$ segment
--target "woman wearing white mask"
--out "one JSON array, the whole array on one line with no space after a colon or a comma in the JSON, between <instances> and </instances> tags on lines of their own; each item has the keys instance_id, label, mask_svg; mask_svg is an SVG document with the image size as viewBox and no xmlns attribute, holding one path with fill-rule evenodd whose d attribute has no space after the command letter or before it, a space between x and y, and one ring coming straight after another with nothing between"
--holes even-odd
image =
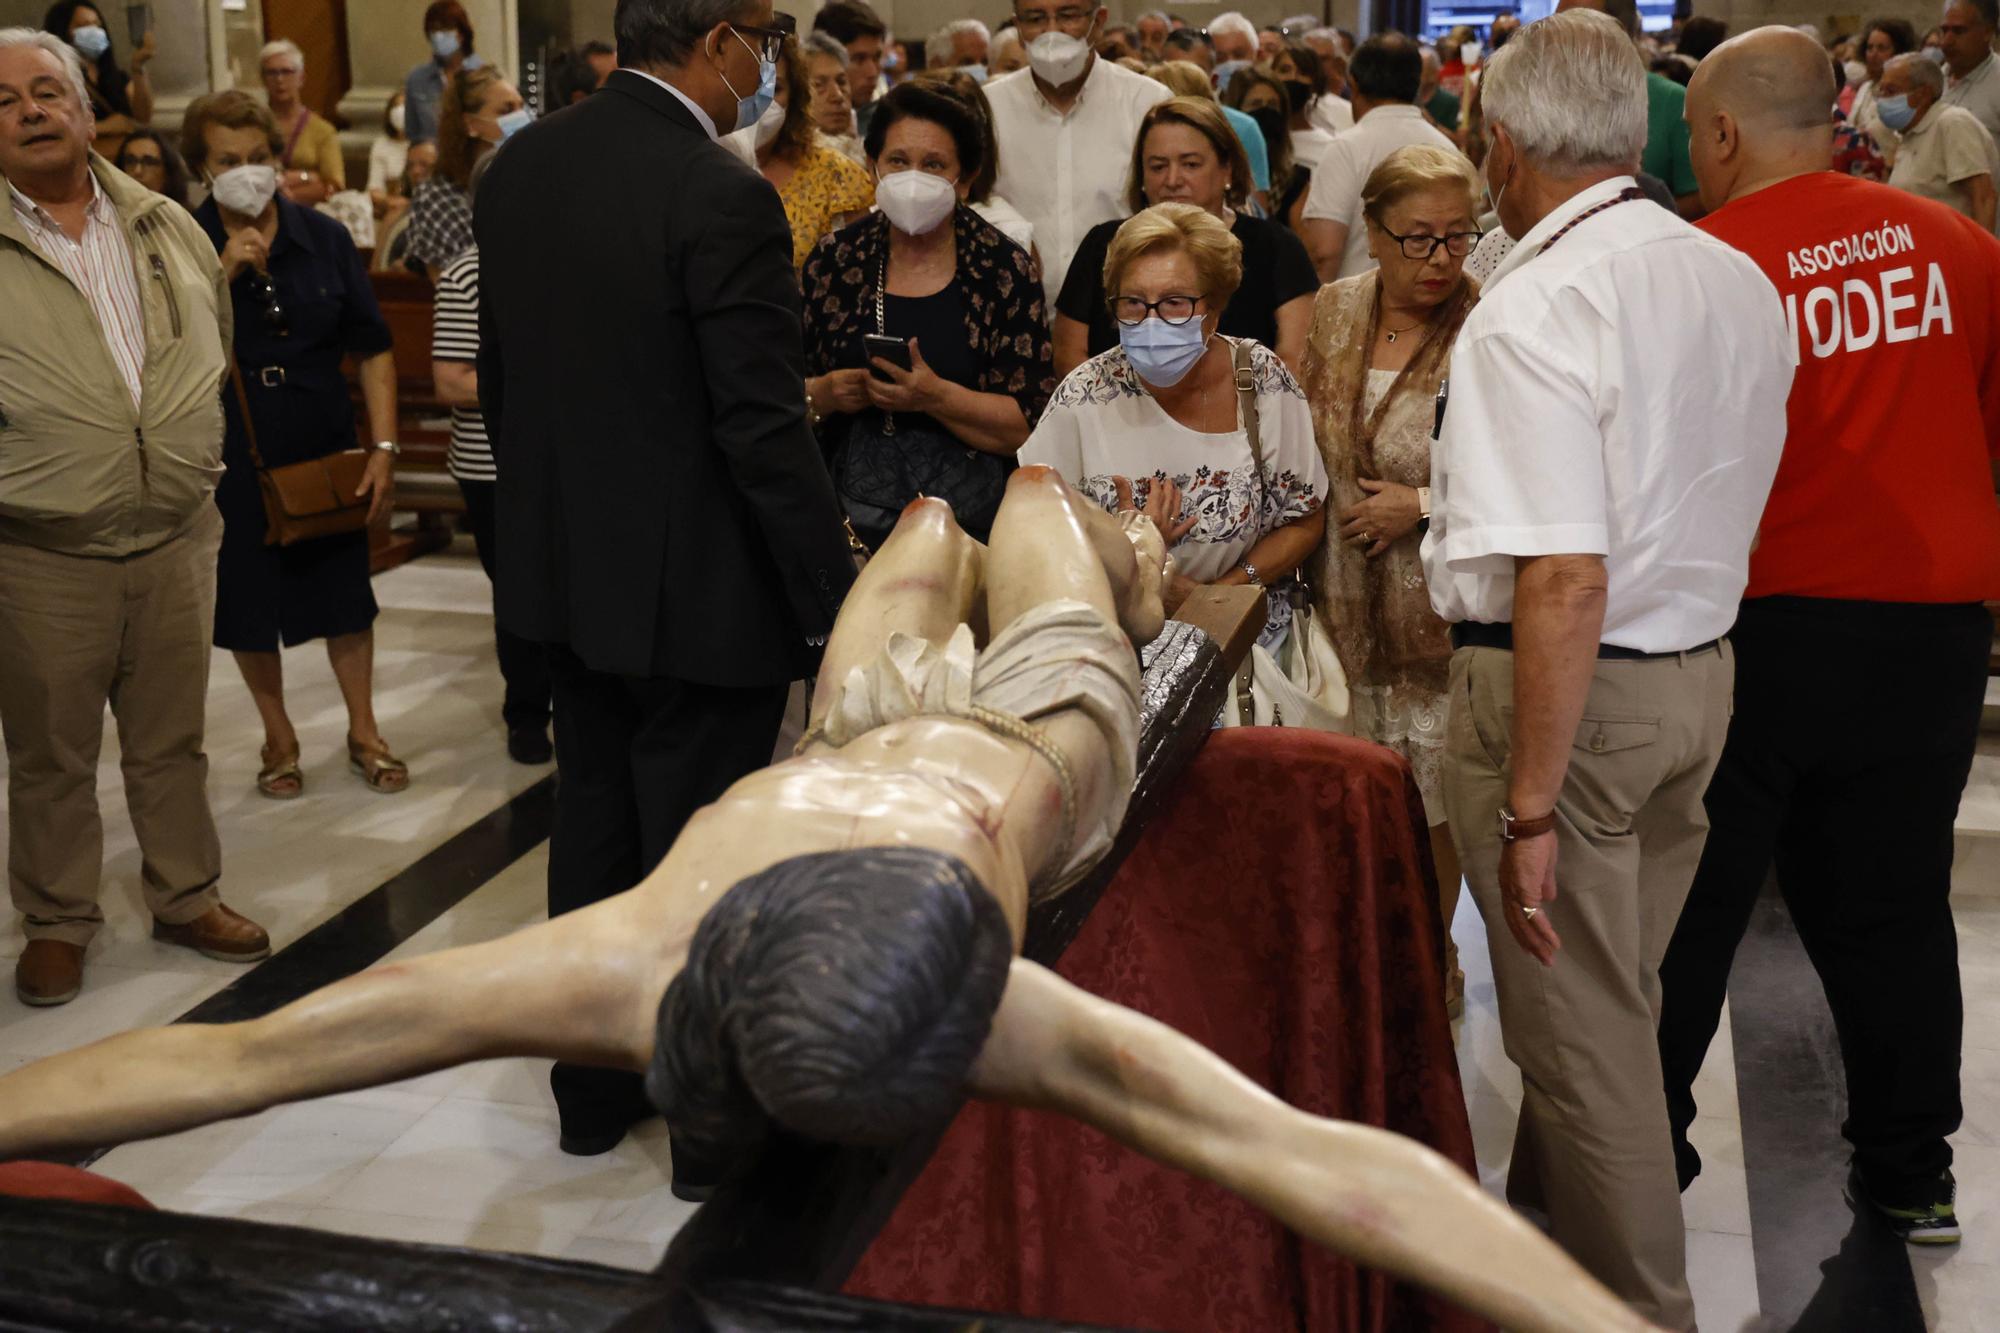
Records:
<instances>
[{"instance_id":1,"label":"woman wearing white mask","mask_svg":"<svg viewBox=\"0 0 2000 1333\"><path fill-rule=\"evenodd\" d=\"M93 149L114 162L126 136L152 119L154 97L146 67L156 53L156 38L150 27L131 56L129 73L118 65L104 11L81 0L59 0L46 11L43 28L73 45L82 59L91 107L97 123Z\"/></svg>"},{"instance_id":2,"label":"woman wearing white mask","mask_svg":"<svg viewBox=\"0 0 2000 1333\"><path fill-rule=\"evenodd\" d=\"M396 380L389 337L358 251L339 222L278 195L277 161L284 142L268 107L232 89L200 98L188 108L183 127L183 151L190 167L208 182L211 197L194 215L218 249L233 306L233 384L225 388L224 472L215 496L225 524L218 569L213 643L233 653L266 729L257 789L271 799L293 799L304 792L300 741L285 708L280 648L323 637L347 710L346 748L350 766L374 791L399 792L407 786L408 770L383 741L372 707L373 624L377 609L370 583L368 533L360 531L277 546L265 544L269 527L258 472L373 444L360 494L368 496L371 522L386 516L393 499L397 429ZM369 439L358 442L342 361L355 359L370 427Z\"/></svg>"},{"instance_id":3,"label":"woman wearing white mask","mask_svg":"<svg viewBox=\"0 0 2000 1333\"><path fill-rule=\"evenodd\" d=\"M903 507L921 494L945 498L965 531L984 541L1014 459L1055 383L1039 273L1028 254L964 203L984 159L981 126L960 101L918 83L906 83L887 93L871 121L867 142L879 212L826 238L808 259L803 276L808 398L840 497L858 533L872 547L884 539ZM871 339L896 343L894 360L871 356Z\"/></svg>"},{"instance_id":4,"label":"woman wearing white mask","mask_svg":"<svg viewBox=\"0 0 2000 1333\"><path fill-rule=\"evenodd\" d=\"M471 200L469 190L472 168L480 158L533 120L517 89L490 66L461 69L450 81L438 109L436 169L413 194L406 236L406 264L436 282L441 269L473 244Z\"/></svg>"},{"instance_id":5,"label":"woman wearing white mask","mask_svg":"<svg viewBox=\"0 0 2000 1333\"><path fill-rule=\"evenodd\" d=\"M867 213L874 199L867 172L822 140L815 124L806 59L796 38L788 38L776 67L774 96L754 124L727 137L734 148L752 158L757 169L776 189L792 230L794 268L801 268L819 239Z\"/></svg>"},{"instance_id":6,"label":"woman wearing white mask","mask_svg":"<svg viewBox=\"0 0 2000 1333\"><path fill-rule=\"evenodd\" d=\"M427 58L411 70L405 80L406 132L412 143L430 142L438 136L440 106L447 83L462 69L479 68L483 61L474 51L474 35L468 14L459 0L436 0L425 9L422 22Z\"/></svg>"},{"instance_id":7,"label":"woman wearing white mask","mask_svg":"<svg viewBox=\"0 0 2000 1333\"><path fill-rule=\"evenodd\" d=\"M401 185L411 144L405 132L406 120L405 94L399 90L391 95L385 108L380 132L371 145L367 189L378 219L390 219L409 203Z\"/></svg>"},{"instance_id":8,"label":"woman wearing white mask","mask_svg":"<svg viewBox=\"0 0 2000 1333\"><path fill-rule=\"evenodd\" d=\"M1065 377L1021 455L1021 462L1054 466L1075 488L1112 510L1139 507L1167 535L1176 564L1165 594L1170 613L1200 584L1273 586L1299 568L1321 542L1327 481L1306 397L1279 357L1260 343L1220 335L1216 328L1243 278L1242 244L1212 212L1186 202L1150 206L1120 226L1104 260L1104 292L1119 331L1120 345L1090 359ZM1273 595L1262 643L1276 653L1292 617L1286 597ZM1257 439L1253 447L1235 373L1239 358L1247 364L1254 387Z\"/></svg>"}]
</instances>

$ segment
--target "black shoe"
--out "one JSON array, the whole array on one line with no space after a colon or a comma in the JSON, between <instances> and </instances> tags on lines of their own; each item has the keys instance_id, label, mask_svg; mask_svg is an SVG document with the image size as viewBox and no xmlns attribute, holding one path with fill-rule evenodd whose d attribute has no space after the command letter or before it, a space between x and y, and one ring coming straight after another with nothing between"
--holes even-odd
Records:
<instances>
[{"instance_id":1,"label":"black shoe","mask_svg":"<svg viewBox=\"0 0 2000 1333\"><path fill-rule=\"evenodd\" d=\"M670 1149L672 1164L671 1192L677 1199L692 1203L703 1203L713 1196L721 1181L722 1171L719 1163L702 1151L690 1145L670 1130Z\"/></svg>"},{"instance_id":2,"label":"black shoe","mask_svg":"<svg viewBox=\"0 0 2000 1333\"><path fill-rule=\"evenodd\" d=\"M507 748L511 759L515 762L530 766L546 765L554 759L552 745L546 726L523 726L509 730Z\"/></svg>"},{"instance_id":3,"label":"black shoe","mask_svg":"<svg viewBox=\"0 0 2000 1333\"><path fill-rule=\"evenodd\" d=\"M1907 1243L1918 1245L1946 1245L1959 1243L1962 1234L1955 1212L1955 1179L1949 1170L1911 1191L1908 1197L1882 1198L1869 1191L1857 1165L1851 1170L1846 1189L1849 1201L1866 1207Z\"/></svg>"},{"instance_id":4,"label":"black shoe","mask_svg":"<svg viewBox=\"0 0 2000 1333\"><path fill-rule=\"evenodd\" d=\"M602 1155L611 1151L627 1136L629 1126L613 1130L581 1134L564 1133L559 1138L559 1149L567 1155L586 1157Z\"/></svg>"}]
</instances>

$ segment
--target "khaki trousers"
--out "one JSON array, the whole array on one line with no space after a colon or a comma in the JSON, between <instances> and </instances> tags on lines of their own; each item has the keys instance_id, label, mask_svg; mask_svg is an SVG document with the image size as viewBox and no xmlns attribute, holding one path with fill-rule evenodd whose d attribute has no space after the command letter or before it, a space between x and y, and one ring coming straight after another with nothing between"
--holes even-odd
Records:
<instances>
[{"instance_id":1,"label":"khaki trousers","mask_svg":"<svg viewBox=\"0 0 2000 1333\"><path fill-rule=\"evenodd\" d=\"M141 851L143 895L155 918L177 925L199 917L217 903L221 851L206 792L207 764L203 741L221 517L209 504L188 532L148 552L116 559L73 556L0 541L0 722L8 759L9 888L29 936L86 945L104 921L98 902L104 845L95 784L107 701L117 724L127 805Z\"/></svg>"},{"instance_id":2,"label":"khaki trousers","mask_svg":"<svg viewBox=\"0 0 2000 1333\"><path fill-rule=\"evenodd\" d=\"M1635 1310L1669 1329L1693 1329L1694 1309L1686 1278L1684 1227L1656 1038L1661 1001L1658 972L1697 867L1708 827L1702 798L1723 747L1731 706L1734 654L1725 642L1720 648L1654 661L1599 661L1558 807L1557 897L1546 909L1563 946L1547 969L1517 945L1507 927L1500 891L1497 811L1506 803L1514 660L1508 650L1460 648L1452 659L1443 797L1470 889L1489 935L1505 1051L1522 1071L1523 1098L1508 1186L1509 1201L1547 1212L1552 1237Z\"/></svg>"}]
</instances>

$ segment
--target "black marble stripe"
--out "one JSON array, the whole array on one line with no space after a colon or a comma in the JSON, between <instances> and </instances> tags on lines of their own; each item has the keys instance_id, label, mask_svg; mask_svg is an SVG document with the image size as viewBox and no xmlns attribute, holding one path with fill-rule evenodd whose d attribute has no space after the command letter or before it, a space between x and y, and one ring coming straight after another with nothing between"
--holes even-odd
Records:
<instances>
[{"instance_id":1,"label":"black marble stripe","mask_svg":"<svg viewBox=\"0 0 2000 1333\"><path fill-rule=\"evenodd\" d=\"M371 966L476 891L550 836L555 808L556 776L542 779L458 833L315 928L245 971L232 982L174 1020L178 1023L228 1023L258 1018L326 985ZM43 1158L85 1167L111 1150L107 1147Z\"/></svg>"},{"instance_id":2,"label":"black marble stripe","mask_svg":"<svg viewBox=\"0 0 2000 1333\"><path fill-rule=\"evenodd\" d=\"M1859 1214L1842 1198L1850 1154L1838 1128L1845 1113L1844 1076L1836 1033L1821 987L1773 882L1767 884L1733 965L1729 1003L1758 1289L1768 1327L1810 1333L1923 1333L1925 1326L1906 1244L1868 1216Z\"/></svg>"}]
</instances>

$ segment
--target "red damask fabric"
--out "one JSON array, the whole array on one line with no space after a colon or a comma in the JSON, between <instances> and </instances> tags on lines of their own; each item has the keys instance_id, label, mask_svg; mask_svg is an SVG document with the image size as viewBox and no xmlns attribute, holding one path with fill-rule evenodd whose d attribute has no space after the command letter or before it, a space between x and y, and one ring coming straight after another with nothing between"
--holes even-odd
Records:
<instances>
[{"instance_id":1,"label":"red damask fabric","mask_svg":"<svg viewBox=\"0 0 2000 1333\"><path fill-rule=\"evenodd\" d=\"M0 1162L0 1195L34 1199L53 1199L90 1203L111 1204L150 1210L154 1206L135 1190L115 1180L81 1169L38 1161Z\"/></svg>"},{"instance_id":2,"label":"red damask fabric","mask_svg":"<svg viewBox=\"0 0 2000 1333\"><path fill-rule=\"evenodd\" d=\"M1295 729L1235 729L1215 733L1101 901L1058 969L1077 985L1153 1016L1204 1043L1279 1097L1312 1113L1387 1127L1431 1145L1472 1172L1475 1156L1443 1002L1443 943L1422 806L1405 760L1378 745ZM1063 1117L969 1103L845 1287L852 1295L1185 1333L1270 1333L1274 1330L1470 1333L1490 1327L1445 1302L1312 1247L1228 1192L1146 1159Z\"/></svg>"}]
</instances>

